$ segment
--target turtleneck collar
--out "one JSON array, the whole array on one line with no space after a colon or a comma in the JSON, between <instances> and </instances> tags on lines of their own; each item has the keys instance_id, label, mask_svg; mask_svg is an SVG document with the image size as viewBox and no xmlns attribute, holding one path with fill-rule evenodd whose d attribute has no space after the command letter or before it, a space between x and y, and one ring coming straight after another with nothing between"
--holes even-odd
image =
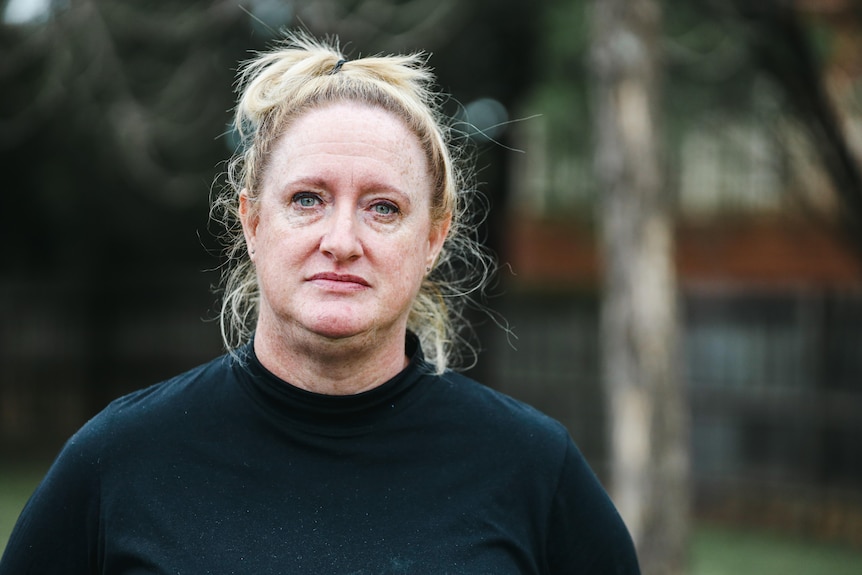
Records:
<instances>
[{"instance_id":1,"label":"turtleneck collar","mask_svg":"<svg viewBox=\"0 0 862 575\"><path fill-rule=\"evenodd\" d=\"M417 336L408 332L405 345L405 351L410 360L406 368L391 379L372 389L353 395L325 395L301 389L279 378L263 366L254 353L253 341L237 351L241 361L235 362L235 369L241 383L255 402L272 416L287 424L303 428L309 432L330 435L351 435L372 431L375 424L401 410L420 393L418 384L423 377L432 373L433 369L425 360Z\"/></svg>"}]
</instances>

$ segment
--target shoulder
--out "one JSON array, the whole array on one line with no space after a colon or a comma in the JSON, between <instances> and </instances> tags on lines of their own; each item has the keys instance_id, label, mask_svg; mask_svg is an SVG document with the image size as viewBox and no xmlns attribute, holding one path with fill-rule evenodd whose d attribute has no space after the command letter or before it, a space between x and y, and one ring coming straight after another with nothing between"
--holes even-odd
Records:
<instances>
[{"instance_id":1,"label":"shoulder","mask_svg":"<svg viewBox=\"0 0 862 575\"><path fill-rule=\"evenodd\" d=\"M611 499L580 453L570 448L567 454L555 493L548 523L550 535L546 547L551 572L568 573L576 569L585 573L631 575L639 575L638 559L632 539L623 520Z\"/></svg>"},{"instance_id":2,"label":"shoulder","mask_svg":"<svg viewBox=\"0 0 862 575\"><path fill-rule=\"evenodd\" d=\"M229 355L224 355L166 380L123 396L110 403L99 416L110 417L130 412L144 412L183 409L187 404L201 401L218 391L217 387L227 381L233 363L237 360Z\"/></svg>"},{"instance_id":3,"label":"shoulder","mask_svg":"<svg viewBox=\"0 0 862 575\"><path fill-rule=\"evenodd\" d=\"M224 374L231 368L226 358L220 358L164 382L119 398L90 420L68 440L23 511L8 546L11 551L4 557L3 572L76 573L89 572L95 560L95 545L104 535L102 520L107 493L119 494L122 501L130 486L145 476L155 468L154 462L161 461L176 435L180 414L191 413L193 404L203 402L216 381L225 381ZM31 549L41 550L34 554Z\"/></svg>"},{"instance_id":4,"label":"shoulder","mask_svg":"<svg viewBox=\"0 0 862 575\"><path fill-rule=\"evenodd\" d=\"M508 452L525 454L526 459L540 458L551 465L561 465L572 440L566 427L559 422L528 404L458 373L446 372L433 382L434 410L450 420L449 424L464 436L486 441L498 445L505 444Z\"/></svg>"},{"instance_id":5,"label":"shoulder","mask_svg":"<svg viewBox=\"0 0 862 575\"><path fill-rule=\"evenodd\" d=\"M507 493L519 493L517 500L523 502L529 510L524 516L533 518L537 529L543 534L543 547L550 573L613 573L633 575L638 572L637 560L630 536L611 499L565 427L559 422L527 404L461 375L447 372L434 382L437 407L450 414L447 431L475 462L490 461L493 473L486 473L483 480L486 487L502 480Z\"/></svg>"},{"instance_id":6,"label":"shoulder","mask_svg":"<svg viewBox=\"0 0 862 575\"><path fill-rule=\"evenodd\" d=\"M629 533L612 500L565 427L557 421L525 403L490 388L462 375L446 372L439 383L463 406L461 417L472 422L473 432L494 442L507 462L506 469L523 469L523 476L543 487L538 491L544 494L540 499L533 495L532 505L545 510L543 524L548 528L545 549L551 573L585 572L636 575L639 571L635 549Z\"/></svg>"},{"instance_id":7,"label":"shoulder","mask_svg":"<svg viewBox=\"0 0 862 575\"><path fill-rule=\"evenodd\" d=\"M472 379L462 374L454 372L445 372L439 379L436 385L441 386L450 400L457 401L465 412L485 420L507 424L516 423L520 426L525 426L525 430L567 436L567 431L561 423L528 404L524 402Z\"/></svg>"},{"instance_id":8,"label":"shoulder","mask_svg":"<svg viewBox=\"0 0 862 575\"><path fill-rule=\"evenodd\" d=\"M183 421L195 417L213 407L218 398L228 392L229 376L234 359L225 355L164 381L128 394L113 401L84 425L67 443L66 450L108 451L124 448L159 436L169 430L176 430Z\"/></svg>"}]
</instances>

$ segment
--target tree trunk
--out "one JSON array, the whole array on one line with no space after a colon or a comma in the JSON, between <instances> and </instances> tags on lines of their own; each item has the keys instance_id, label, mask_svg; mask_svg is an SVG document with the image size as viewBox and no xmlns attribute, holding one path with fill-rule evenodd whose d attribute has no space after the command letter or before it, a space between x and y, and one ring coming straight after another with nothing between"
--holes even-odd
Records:
<instances>
[{"instance_id":1,"label":"tree trunk","mask_svg":"<svg viewBox=\"0 0 862 575\"><path fill-rule=\"evenodd\" d=\"M676 575L686 571L689 499L688 494L688 409L678 368L676 290L673 251L673 221L664 173L659 97L660 74L661 10L658 0L595 0L593 4L591 56L595 145L595 170L598 193L604 288L601 316L602 373L610 411L611 493L634 538L644 575Z\"/></svg>"}]
</instances>

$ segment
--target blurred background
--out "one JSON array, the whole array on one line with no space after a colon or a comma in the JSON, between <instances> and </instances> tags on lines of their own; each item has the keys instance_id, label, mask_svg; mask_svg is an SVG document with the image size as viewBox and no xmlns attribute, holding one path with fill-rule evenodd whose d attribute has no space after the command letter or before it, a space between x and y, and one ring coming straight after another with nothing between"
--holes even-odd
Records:
<instances>
[{"instance_id":1,"label":"blurred background","mask_svg":"<svg viewBox=\"0 0 862 575\"><path fill-rule=\"evenodd\" d=\"M599 199L603 192L594 169L595 125L590 2L490 0L0 0L0 164L2 168L5 260L0 273L0 550L25 499L66 438L111 400L222 354L217 320L220 248L207 205L236 142L229 127L236 64L275 41L282 29L302 27L317 35L337 34L348 56L427 50L465 144L475 149L480 187L489 203L481 234L503 264L485 304L512 329L507 333L485 314L475 313L474 331L481 350L470 376L533 404L564 422L603 481L611 474L608 431L613 425L602 378L599 320L603 290ZM679 372L688 426L688 568L690 573L862 573L862 120L862 4L849 0L769 0L751 7L741 0L664 0L659 41L664 185L674 238L675 301L678 305Z\"/></svg>"}]
</instances>

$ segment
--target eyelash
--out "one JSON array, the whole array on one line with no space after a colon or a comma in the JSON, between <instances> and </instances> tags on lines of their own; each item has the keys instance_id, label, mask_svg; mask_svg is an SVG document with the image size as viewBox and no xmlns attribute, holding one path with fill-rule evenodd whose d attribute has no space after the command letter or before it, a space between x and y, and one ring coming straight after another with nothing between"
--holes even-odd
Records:
<instances>
[{"instance_id":1,"label":"eyelash","mask_svg":"<svg viewBox=\"0 0 862 575\"><path fill-rule=\"evenodd\" d=\"M314 206L308 205L301 205L303 200L309 199L313 200L317 204L321 203L322 201L318 195L308 192L302 192L295 194L292 198L291 202L295 204L302 208L310 208Z\"/></svg>"},{"instance_id":2,"label":"eyelash","mask_svg":"<svg viewBox=\"0 0 862 575\"><path fill-rule=\"evenodd\" d=\"M372 204L371 209L377 214L384 216L392 216L397 215L401 212L398 206L391 202L386 201L376 202L377 203ZM380 206L388 209L389 211L385 213L380 212L377 210Z\"/></svg>"}]
</instances>

